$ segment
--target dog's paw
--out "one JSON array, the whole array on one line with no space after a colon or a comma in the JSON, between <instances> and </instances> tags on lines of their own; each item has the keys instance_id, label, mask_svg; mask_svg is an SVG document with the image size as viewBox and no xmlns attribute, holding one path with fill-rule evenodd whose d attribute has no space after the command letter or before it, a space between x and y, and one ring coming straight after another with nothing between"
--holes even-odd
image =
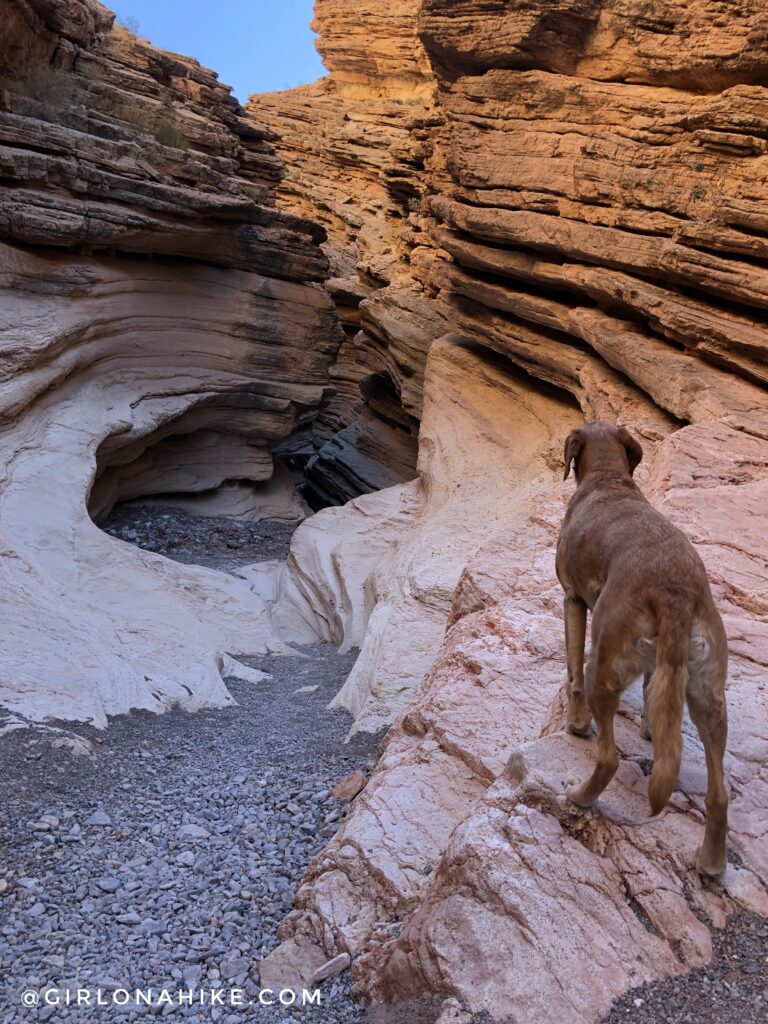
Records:
<instances>
[{"instance_id":1,"label":"dog's paw","mask_svg":"<svg viewBox=\"0 0 768 1024\"><path fill-rule=\"evenodd\" d=\"M574 776L569 776L563 782L566 798L572 802L579 803L576 799L581 788L581 781Z\"/></svg>"},{"instance_id":2,"label":"dog's paw","mask_svg":"<svg viewBox=\"0 0 768 1024\"><path fill-rule=\"evenodd\" d=\"M586 808L591 806L594 801L585 798L583 794L583 785L576 779L568 778L565 782L565 795L568 800L578 806Z\"/></svg>"},{"instance_id":3,"label":"dog's paw","mask_svg":"<svg viewBox=\"0 0 768 1024\"><path fill-rule=\"evenodd\" d=\"M591 721L589 721L585 724L581 724L570 722L567 725L568 732L573 735L584 738L592 738L592 728Z\"/></svg>"},{"instance_id":4,"label":"dog's paw","mask_svg":"<svg viewBox=\"0 0 768 1024\"><path fill-rule=\"evenodd\" d=\"M577 798L581 787L578 782L574 782L565 785L565 793L566 799L573 803L580 804Z\"/></svg>"},{"instance_id":5,"label":"dog's paw","mask_svg":"<svg viewBox=\"0 0 768 1024\"><path fill-rule=\"evenodd\" d=\"M719 855L714 855L710 852L705 851L703 846L697 853L695 865L698 873L704 876L714 878L718 878L723 875L727 867L727 859L725 854Z\"/></svg>"}]
</instances>

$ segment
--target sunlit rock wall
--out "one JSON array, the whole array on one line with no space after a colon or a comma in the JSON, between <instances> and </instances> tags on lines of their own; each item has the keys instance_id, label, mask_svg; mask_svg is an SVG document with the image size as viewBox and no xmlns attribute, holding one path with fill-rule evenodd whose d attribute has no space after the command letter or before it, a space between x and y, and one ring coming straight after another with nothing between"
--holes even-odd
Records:
<instances>
[{"instance_id":1,"label":"sunlit rock wall","mask_svg":"<svg viewBox=\"0 0 768 1024\"><path fill-rule=\"evenodd\" d=\"M390 23L337 0L319 0L316 21L332 74L326 83L270 98L274 127L288 104L286 203L324 220L341 275L352 264L364 284L377 232L388 230L398 285L387 279L361 302L360 357L395 382L404 408L423 418L418 481L325 513L298 531L282 586L268 601L275 624L335 639L362 638L362 656L339 698L367 729L394 719L371 779L335 839L312 863L282 934L306 934L330 953L361 954L353 967L359 990L376 1002L435 995L446 998L444 1020L464 1024L479 1010L499 1021L597 1021L627 987L709 961L713 935L738 904L768 914L766 859L768 603L768 405L766 389L768 281L765 214L768 197L767 11L757 0L722 5L705 0L659 5L609 0L501 4L482 0L423 0L412 8L429 71L404 41L397 7ZM648 818L645 780L653 748L641 737L639 695L630 692L618 720L621 770L594 810L581 812L564 801L563 779L588 772L594 748L564 733L561 592L554 576L554 544L570 489L560 478L562 443L578 407L583 417L617 419L636 433L647 452L637 478L652 501L688 532L706 563L730 639L728 779L732 860L721 889L701 884L693 865L703 829L705 766L699 739L686 718L684 765L668 810L656 821ZM423 156L418 195L401 223L376 213L374 227L344 219L344 184L349 180L349 214L382 183L375 173L353 180L388 134L374 123L383 78L429 84L416 126L411 97L395 120ZM301 116L308 144L362 126L354 171L339 175L338 142L310 165L300 154L290 119ZM489 421L499 426L506 486L476 485L494 459L486 442ZM413 326L436 316L448 334L430 349L429 330L414 344ZM456 496L428 512L430 488L444 493L448 480ZM447 364L461 365L463 389L446 379ZM443 591L436 580L457 571L451 555L465 567ZM458 390L468 397L460 416L452 405ZM448 544L442 531L446 509L453 518ZM408 310L404 294L417 297L419 316ZM371 53L360 44L370 21ZM365 542L342 548L347 533Z\"/></svg>"}]
</instances>

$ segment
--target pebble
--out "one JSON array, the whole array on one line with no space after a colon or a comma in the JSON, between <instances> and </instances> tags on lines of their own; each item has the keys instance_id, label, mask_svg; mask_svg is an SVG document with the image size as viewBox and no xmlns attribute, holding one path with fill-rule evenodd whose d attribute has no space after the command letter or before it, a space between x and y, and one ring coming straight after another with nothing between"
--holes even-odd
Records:
<instances>
[{"instance_id":1,"label":"pebble","mask_svg":"<svg viewBox=\"0 0 768 1024\"><path fill-rule=\"evenodd\" d=\"M112 820L106 812L99 810L94 813L86 820L86 824L94 826L109 826L112 824Z\"/></svg>"},{"instance_id":2,"label":"pebble","mask_svg":"<svg viewBox=\"0 0 768 1024\"><path fill-rule=\"evenodd\" d=\"M141 923L141 918L137 913L133 912L119 914L116 918L117 922L124 925L137 925Z\"/></svg>"},{"instance_id":3,"label":"pebble","mask_svg":"<svg viewBox=\"0 0 768 1024\"><path fill-rule=\"evenodd\" d=\"M96 884L104 892L112 894L118 891L122 885L118 878L111 877L106 877L98 880Z\"/></svg>"},{"instance_id":4,"label":"pebble","mask_svg":"<svg viewBox=\"0 0 768 1024\"><path fill-rule=\"evenodd\" d=\"M192 824L186 824L179 829L177 834L180 839L188 838L195 839L206 839L210 838L210 833L203 827Z\"/></svg>"},{"instance_id":5,"label":"pebble","mask_svg":"<svg viewBox=\"0 0 768 1024\"><path fill-rule=\"evenodd\" d=\"M312 976L312 982L316 984L325 980L336 976L350 966L351 960L349 953L341 953L316 969Z\"/></svg>"}]
</instances>

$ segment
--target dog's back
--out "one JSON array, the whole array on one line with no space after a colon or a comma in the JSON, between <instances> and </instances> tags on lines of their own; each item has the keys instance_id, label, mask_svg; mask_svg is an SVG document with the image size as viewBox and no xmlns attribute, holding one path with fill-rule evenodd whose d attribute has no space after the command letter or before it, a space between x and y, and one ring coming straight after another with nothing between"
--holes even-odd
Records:
<instances>
[{"instance_id":1,"label":"dog's back","mask_svg":"<svg viewBox=\"0 0 768 1024\"><path fill-rule=\"evenodd\" d=\"M691 613L703 613L706 607L714 605L704 565L685 534L648 503L630 476L619 480L595 474L574 493L564 519L558 543L557 567L561 582L566 578L592 611L603 590L610 588L612 597L639 612L653 614L653 609L660 604L690 606ZM631 592L625 586L631 582Z\"/></svg>"}]
</instances>

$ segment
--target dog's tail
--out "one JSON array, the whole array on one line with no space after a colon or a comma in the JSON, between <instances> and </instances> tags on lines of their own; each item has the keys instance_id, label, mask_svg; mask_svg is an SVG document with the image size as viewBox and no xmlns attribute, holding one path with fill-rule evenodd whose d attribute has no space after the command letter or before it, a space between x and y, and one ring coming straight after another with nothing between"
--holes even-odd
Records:
<instances>
[{"instance_id":1,"label":"dog's tail","mask_svg":"<svg viewBox=\"0 0 768 1024\"><path fill-rule=\"evenodd\" d=\"M669 800L679 773L682 750L682 717L684 697L688 674L687 667L692 617L688 609L675 604L660 610L655 670L650 681L649 696L649 713L654 751L654 762L650 777L648 794L652 815L659 814Z\"/></svg>"}]
</instances>

